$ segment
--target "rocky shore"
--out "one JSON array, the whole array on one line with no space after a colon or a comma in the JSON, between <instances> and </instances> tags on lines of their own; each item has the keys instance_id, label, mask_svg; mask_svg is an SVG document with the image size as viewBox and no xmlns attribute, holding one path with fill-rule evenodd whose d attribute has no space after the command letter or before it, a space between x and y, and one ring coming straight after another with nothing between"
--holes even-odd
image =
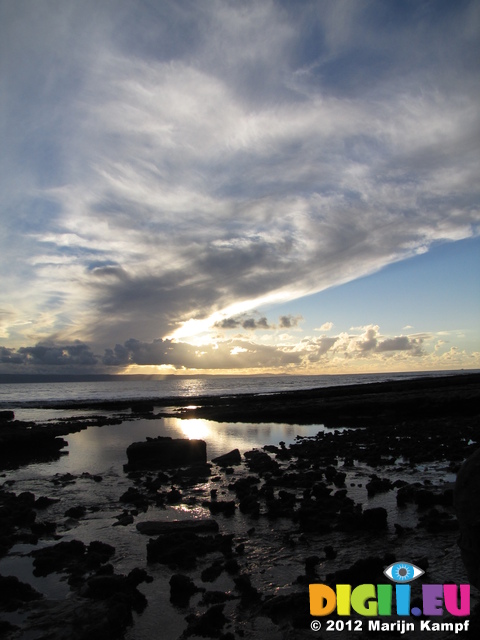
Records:
<instances>
[{"instance_id":1,"label":"rocky shore","mask_svg":"<svg viewBox=\"0 0 480 640\"><path fill-rule=\"evenodd\" d=\"M257 396L175 399L144 403L88 404L97 414L49 426L17 422L10 412L0 412L0 463L4 470L0 496L0 558L29 558L35 577L57 575L69 591L62 598L48 599L30 584L10 575L0 575L0 636L6 638L146 638L247 638L286 639L346 637L342 631L312 633L308 589L310 583L340 584L389 583L382 571L394 561L407 560L426 572L420 581L435 584L468 582L457 544L458 526L453 503L453 484L461 463L479 447L480 375L467 375ZM209 461L202 445L170 442L147 441L133 448L135 463L125 450L125 470L120 482L91 474L46 478L40 493L25 490L10 470L61 452L64 438L80 429L138 419L159 419L165 407L174 407L175 416L234 422L322 423L330 427L312 438L299 437L289 447L282 442L251 451L234 451ZM73 485L86 485L89 504L70 504L68 490ZM363 625L356 638L399 637L401 632L378 633ZM474 615L468 637L479 637ZM168 443L168 455L150 455ZM459 637L447 631L435 633L435 638ZM100 415L106 409L117 411L115 417ZM472 586L472 611L478 594ZM420 630L407 637L422 638ZM441 621L454 620L448 613Z\"/></svg>"}]
</instances>

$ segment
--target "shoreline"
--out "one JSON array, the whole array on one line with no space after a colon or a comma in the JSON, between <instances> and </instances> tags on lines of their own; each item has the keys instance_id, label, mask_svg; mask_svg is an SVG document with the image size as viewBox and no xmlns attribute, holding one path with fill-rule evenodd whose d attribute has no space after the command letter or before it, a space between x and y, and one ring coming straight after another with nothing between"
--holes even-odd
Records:
<instances>
[{"instance_id":1,"label":"shoreline","mask_svg":"<svg viewBox=\"0 0 480 640\"><path fill-rule=\"evenodd\" d=\"M86 640L101 628L105 637L132 639L154 640L148 630L164 620L165 640L206 637L235 639L311 639L308 588L311 583L339 584L388 583L382 570L396 560L409 561L425 570L426 583L467 582L457 543L458 527L453 506L453 479L463 460L478 448L479 374L366 384L259 395L199 398L199 407L189 410L193 398L148 401L93 404L97 416L81 417L59 425L26 427L27 439L41 431L55 437L113 421L130 420L156 420L164 415L232 422L301 421L325 422L326 426L365 427L342 430L329 429L311 437L298 437L295 444L262 447L222 461L154 470L138 469L94 476L87 467L83 473L31 479L9 468L0 491L3 510L11 509L10 530L5 531L3 557L20 563L32 553L37 569L69 583L69 597L50 600L38 598L17 605L23 631L40 628L56 640L64 637L66 619L76 615L83 629L70 629L72 639ZM143 535L137 524L173 520L202 520L219 533L161 529L159 534ZM104 623L116 613L119 599L128 598L119 629ZM17 422L1 424L0 435L20 429ZM4 637L15 640L18 632L11 627ZM100 415L106 409L121 412L116 417ZM69 408L89 408L85 403L69 403ZM479 595L472 589L472 614ZM154 413L151 407L169 409L169 413ZM343 634L328 633L332 640L341 639ZM448 640L448 633L436 637Z\"/></svg>"},{"instance_id":2,"label":"shoreline","mask_svg":"<svg viewBox=\"0 0 480 640\"><path fill-rule=\"evenodd\" d=\"M150 405L157 408L174 407L183 408L182 416L231 421L232 417L238 416L238 421L260 422L259 418L269 421L277 421L302 424L308 419L315 423L324 415L329 416L340 411L346 415L357 415L378 405L385 409L389 406L395 411L411 412L413 402L417 411L431 411L438 413L459 411L462 416L476 410L476 403L480 396L480 373L463 373L452 375L425 377L400 380L322 387L264 393L249 393L222 395L176 396L118 400L73 400L43 402L34 400L18 405L23 407L45 409L76 409L114 411L124 411L130 409L135 412L141 412ZM297 422L292 415L294 411L303 413L300 417L301 422ZM378 410L374 409L373 418L378 415ZM186 409L195 405L195 409Z\"/></svg>"}]
</instances>

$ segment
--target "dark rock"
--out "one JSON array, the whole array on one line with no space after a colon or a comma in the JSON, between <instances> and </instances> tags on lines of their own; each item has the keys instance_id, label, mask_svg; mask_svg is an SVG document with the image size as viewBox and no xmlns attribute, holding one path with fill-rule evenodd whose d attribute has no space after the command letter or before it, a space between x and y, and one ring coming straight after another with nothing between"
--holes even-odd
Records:
<instances>
[{"instance_id":1,"label":"dark rock","mask_svg":"<svg viewBox=\"0 0 480 640\"><path fill-rule=\"evenodd\" d=\"M227 516L232 516L235 512L236 506L234 501L219 501L215 500L213 501L205 501L201 504L208 508L213 515L217 515L221 513Z\"/></svg>"},{"instance_id":2,"label":"dark rock","mask_svg":"<svg viewBox=\"0 0 480 640\"><path fill-rule=\"evenodd\" d=\"M14 412L12 411L6 410L2 410L4 411L0 411L0 424L7 422L13 421L15 417Z\"/></svg>"},{"instance_id":3,"label":"dark rock","mask_svg":"<svg viewBox=\"0 0 480 640\"><path fill-rule=\"evenodd\" d=\"M75 506L77 507L72 507L67 510L64 515L71 518L78 519L82 518L86 513L86 508L83 506Z\"/></svg>"},{"instance_id":4,"label":"dark rock","mask_svg":"<svg viewBox=\"0 0 480 640\"><path fill-rule=\"evenodd\" d=\"M151 469L167 467L175 467L186 466L198 463L206 463L206 444L203 440L173 439L169 437L159 437L155 439L148 439L144 442L137 442L133 443L127 448L128 466L128 470L137 469Z\"/></svg>"},{"instance_id":5,"label":"dark rock","mask_svg":"<svg viewBox=\"0 0 480 640\"><path fill-rule=\"evenodd\" d=\"M257 589L252 586L250 576L242 574L235 578L234 577L235 588L240 592L241 596L241 601L243 605L249 605L261 599L261 597Z\"/></svg>"},{"instance_id":6,"label":"dark rock","mask_svg":"<svg viewBox=\"0 0 480 640\"><path fill-rule=\"evenodd\" d=\"M319 564L320 560L319 556L314 555L316 556L311 556L305 559L305 572L307 576L314 576L315 574L315 567Z\"/></svg>"},{"instance_id":7,"label":"dark rock","mask_svg":"<svg viewBox=\"0 0 480 640\"><path fill-rule=\"evenodd\" d=\"M286 621L291 622L293 627L300 627L309 628L311 619L309 612L308 595L303 592L284 595L280 595L274 596L266 600L262 605L262 613L271 618L274 623L279 624Z\"/></svg>"},{"instance_id":8,"label":"dark rock","mask_svg":"<svg viewBox=\"0 0 480 640\"><path fill-rule=\"evenodd\" d=\"M222 562L217 560L211 566L204 569L201 574L201 580L204 582L212 582L216 580L220 576L224 569L224 566Z\"/></svg>"},{"instance_id":9,"label":"dark rock","mask_svg":"<svg viewBox=\"0 0 480 640\"><path fill-rule=\"evenodd\" d=\"M388 514L386 509L382 507L376 507L378 508L373 508L363 511L361 520L362 528L373 531L380 530L387 528L387 520Z\"/></svg>"},{"instance_id":10,"label":"dark rock","mask_svg":"<svg viewBox=\"0 0 480 640\"><path fill-rule=\"evenodd\" d=\"M35 521L31 526L31 530L33 534L40 537L43 536L48 536L53 535L56 531L57 526L55 522L49 521L42 521L44 522Z\"/></svg>"},{"instance_id":11,"label":"dark rock","mask_svg":"<svg viewBox=\"0 0 480 640\"><path fill-rule=\"evenodd\" d=\"M0 610L5 611L15 611L25 603L40 599L44 597L28 584L19 581L18 578L11 576L0 576Z\"/></svg>"},{"instance_id":12,"label":"dark rock","mask_svg":"<svg viewBox=\"0 0 480 640\"><path fill-rule=\"evenodd\" d=\"M374 474L366 485L367 491L369 496L373 496L379 493L388 492L393 488L393 484L391 480L387 478L380 478Z\"/></svg>"},{"instance_id":13,"label":"dark rock","mask_svg":"<svg viewBox=\"0 0 480 640\"><path fill-rule=\"evenodd\" d=\"M189 601L192 595L202 590L196 586L191 578L182 574L174 574L170 579L169 583L170 585L170 600L175 606L184 607L188 606Z\"/></svg>"},{"instance_id":14,"label":"dark rock","mask_svg":"<svg viewBox=\"0 0 480 640\"><path fill-rule=\"evenodd\" d=\"M153 413L154 409L154 405L148 402L136 402L131 406L132 410L134 413L143 414L148 414Z\"/></svg>"},{"instance_id":15,"label":"dark rock","mask_svg":"<svg viewBox=\"0 0 480 640\"><path fill-rule=\"evenodd\" d=\"M480 589L480 449L477 449L464 463L459 470L455 486L454 495L455 508L459 524L460 534L459 545L462 557L470 582Z\"/></svg>"},{"instance_id":16,"label":"dark rock","mask_svg":"<svg viewBox=\"0 0 480 640\"><path fill-rule=\"evenodd\" d=\"M99 541L93 541L87 547L83 542L76 540L66 542L62 541L55 545L32 551L29 555L34 556L34 575L39 576L45 576L54 572L67 571L78 576L83 574L92 569L96 569L113 555L115 551L114 547Z\"/></svg>"},{"instance_id":17,"label":"dark rock","mask_svg":"<svg viewBox=\"0 0 480 640\"><path fill-rule=\"evenodd\" d=\"M384 569L396 559L393 555L388 555L383 558L373 556L356 561L350 568L339 570L331 574L327 574L327 584L349 584L353 587L363 584L376 584L387 583L387 580L383 574Z\"/></svg>"},{"instance_id":18,"label":"dark rock","mask_svg":"<svg viewBox=\"0 0 480 640\"><path fill-rule=\"evenodd\" d=\"M329 560L335 559L337 557L337 553L331 545L327 545L329 546L324 547L324 551L326 555L326 558Z\"/></svg>"},{"instance_id":19,"label":"dark rock","mask_svg":"<svg viewBox=\"0 0 480 640\"><path fill-rule=\"evenodd\" d=\"M280 472L280 466L278 462L270 457L267 453L255 450L252 450L244 454L248 468L253 472L262 475L268 472L269 473L276 474Z\"/></svg>"},{"instance_id":20,"label":"dark rock","mask_svg":"<svg viewBox=\"0 0 480 640\"><path fill-rule=\"evenodd\" d=\"M435 534L444 531L455 531L459 529L459 524L456 518L451 514L439 510L435 508L431 508L424 516L420 517L418 527L420 528L424 528L430 533Z\"/></svg>"},{"instance_id":21,"label":"dark rock","mask_svg":"<svg viewBox=\"0 0 480 640\"><path fill-rule=\"evenodd\" d=\"M182 494L179 490L174 487L172 487L170 491L166 493L166 499L169 504L177 504L181 502L182 500Z\"/></svg>"},{"instance_id":22,"label":"dark rock","mask_svg":"<svg viewBox=\"0 0 480 640\"><path fill-rule=\"evenodd\" d=\"M88 579L86 585L80 592L83 597L95 600L107 600L119 603L120 601L129 611L132 609L139 613L147 606L147 602L146 597L136 588L143 582L151 582L152 578L143 570L137 568L131 571L127 576L121 575L97 575Z\"/></svg>"},{"instance_id":23,"label":"dark rock","mask_svg":"<svg viewBox=\"0 0 480 640\"><path fill-rule=\"evenodd\" d=\"M211 465L207 463L197 463L185 468L178 469L172 479L173 481L178 482L176 481L194 480L198 482L203 480L207 478L211 475Z\"/></svg>"},{"instance_id":24,"label":"dark rock","mask_svg":"<svg viewBox=\"0 0 480 640\"><path fill-rule=\"evenodd\" d=\"M240 566L237 561L233 558L229 559L225 563L224 567L226 572L231 575L238 573L240 570Z\"/></svg>"},{"instance_id":25,"label":"dark rock","mask_svg":"<svg viewBox=\"0 0 480 640\"><path fill-rule=\"evenodd\" d=\"M173 533L160 535L157 539L151 539L147 545L147 560L150 562L158 562L174 568L190 569L194 568L198 557L204 556L210 553L219 552L226 554L230 554L232 545L233 535L200 536L192 531L180 531Z\"/></svg>"},{"instance_id":26,"label":"dark rock","mask_svg":"<svg viewBox=\"0 0 480 640\"><path fill-rule=\"evenodd\" d=\"M51 505L56 503L60 500L44 496L41 496L35 500L34 507L35 509L40 510L44 509Z\"/></svg>"},{"instance_id":27,"label":"dark rock","mask_svg":"<svg viewBox=\"0 0 480 640\"><path fill-rule=\"evenodd\" d=\"M220 591L205 591L200 602L201 605L211 606L212 605L224 603L228 601L237 598L234 595Z\"/></svg>"},{"instance_id":28,"label":"dark rock","mask_svg":"<svg viewBox=\"0 0 480 640\"><path fill-rule=\"evenodd\" d=\"M189 624L184 634L187 637L192 635L196 636L216 638L220 636L221 630L228 620L223 613L224 604L219 604L213 606L202 615L192 615L187 617L186 619Z\"/></svg>"},{"instance_id":29,"label":"dark rock","mask_svg":"<svg viewBox=\"0 0 480 640\"><path fill-rule=\"evenodd\" d=\"M132 504L138 508L143 510L147 510L149 505L148 498L141 493L136 487L130 487L125 493L120 496L119 501L123 503Z\"/></svg>"},{"instance_id":30,"label":"dark rock","mask_svg":"<svg viewBox=\"0 0 480 640\"><path fill-rule=\"evenodd\" d=\"M237 465L241 464L241 455L238 449L235 449L230 452L217 457L211 460L212 462L222 467L228 467Z\"/></svg>"},{"instance_id":31,"label":"dark rock","mask_svg":"<svg viewBox=\"0 0 480 640\"><path fill-rule=\"evenodd\" d=\"M189 532L197 533L212 532L218 532L219 528L218 523L212 519L203 519L201 520L164 521L150 521L138 522L136 526L137 530L141 533L150 536L166 534L171 534Z\"/></svg>"}]
</instances>

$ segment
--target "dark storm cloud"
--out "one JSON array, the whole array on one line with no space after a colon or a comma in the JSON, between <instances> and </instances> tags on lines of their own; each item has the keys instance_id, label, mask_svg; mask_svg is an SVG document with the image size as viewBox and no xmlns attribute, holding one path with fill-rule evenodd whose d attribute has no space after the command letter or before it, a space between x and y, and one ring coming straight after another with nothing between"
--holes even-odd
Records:
<instances>
[{"instance_id":1,"label":"dark storm cloud","mask_svg":"<svg viewBox=\"0 0 480 640\"><path fill-rule=\"evenodd\" d=\"M292 328L298 326L298 323L303 319L302 316L301 316L284 315L279 318L279 327L282 328Z\"/></svg>"},{"instance_id":2,"label":"dark storm cloud","mask_svg":"<svg viewBox=\"0 0 480 640\"><path fill-rule=\"evenodd\" d=\"M265 330L274 329L275 327L270 324L265 316L258 318L251 317L233 318L226 318L214 324L214 326L223 329L233 329L242 328L248 330L258 330L256 329Z\"/></svg>"},{"instance_id":3,"label":"dark storm cloud","mask_svg":"<svg viewBox=\"0 0 480 640\"><path fill-rule=\"evenodd\" d=\"M0 362L3 364L23 364L25 361L25 357L14 349L4 348L6 347L0 347Z\"/></svg>"},{"instance_id":4,"label":"dark storm cloud","mask_svg":"<svg viewBox=\"0 0 480 640\"><path fill-rule=\"evenodd\" d=\"M102 364L109 366L146 365L170 365L180 369L184 368L195 369L242 369L246 368L281 367L292 365L297 365L301 363L301 354L288 349L256 344L242 340L231 340L212 345L198 347L188 344L159 339L149 343L134 339L130 339L122 345L116 345L114 349L107 349Z\"/></svg>"},{"instance_id":5,"label":"dark storm cloud","mask_svg":"<svg viewBox=\"0 0 480 640\"><path fill-rule=\"evenodd\" d=\"M18 349L18 354L24 358L25 364L29 364L34 366L41 365L48 365L75 366L79 365L84 366L92 366L96 365L98 360L87 345L77 341L75 343L62 346L50 344L38 344L33 347L22 347Z\"/></svg>"},{"instance_id":6,"label":"dark storm cloud","mask_svg":"<svg viewBox=\"0 0 480 640\"><path fill-rule=\"evenodd\" d=\"M2 322L3 334L40 342L55 335L60 343L71 344L73 339L88 340L100 354L107 348L112 362L125 357L110 346L134 335L152 345L155 338L172 335L185 321L207 319L212 313L239 314L228 307L243 302L242 313L259 307L263 300L289 300L352 280L425 250L437 241L456 240L477 234L480 223L477 150L480 130L478 71L480 10L477 2L301 2L166 2L45 0L40 2L0 2L1 107L0 212L3 232L0 241L3 294L15 312ZM363 340L360 350L369 353L382 348L376 336ZM43 354L66 363L73 353ZM264 329L256 318L250 329Z\"/></svg>"},{"instance_id":7,"label":"dark storm cloud","mask_svg":"<svg viewBox=\"0 0 480 640\"><path fill-rule=\"evenodd\" d=\"M386 339L379 343L377 348L377 352L398 351L413 351L419 355L422 351L423 338L414 338L406 336L399 336L390 339Z\"/></svg>"}]
</instances>

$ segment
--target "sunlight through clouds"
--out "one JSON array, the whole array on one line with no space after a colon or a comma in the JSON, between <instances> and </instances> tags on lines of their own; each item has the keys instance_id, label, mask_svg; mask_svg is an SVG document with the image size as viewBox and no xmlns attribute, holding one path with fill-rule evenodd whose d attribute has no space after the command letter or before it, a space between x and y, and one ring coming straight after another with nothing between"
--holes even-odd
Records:
<instances>
[{"instance_id":1,"label":"sunlight through clouds","mask_svg":"<svg viewBox=\"0 0 480 640\"><path fill-rule=\"evenodd\" d=\"M381 272L387 267L429 252L443 242L459 243L479 236L478 140L479 136L478 40L471 25L480 23L478 5L470 1L430 6L342 3L221 2L103 3L46 0L38 5L23 1L0 4L0 54L4 71L0 80L2 141L0 266L4 275L0 302L3 367L48 365L41 353L67 346L63 360L53 357L49 365L103 368L168 365L206 370L319 367L362 355L374 366L390 366L394 358L424 359L440 351L401 332L401 327L359 340L348 335L348 325L375 326L379 318L357 321L352 307L350 324L339 326L335 318L313 316L282 326L279 317L300 318L294 302ZM332 345L323 337L303 352L302 335L282 342L284 332L328 332ZM84 360L76 356L79 343L85 345ZM287 312L274 311L287 303Z\"/></svg>"}]
</instances>

